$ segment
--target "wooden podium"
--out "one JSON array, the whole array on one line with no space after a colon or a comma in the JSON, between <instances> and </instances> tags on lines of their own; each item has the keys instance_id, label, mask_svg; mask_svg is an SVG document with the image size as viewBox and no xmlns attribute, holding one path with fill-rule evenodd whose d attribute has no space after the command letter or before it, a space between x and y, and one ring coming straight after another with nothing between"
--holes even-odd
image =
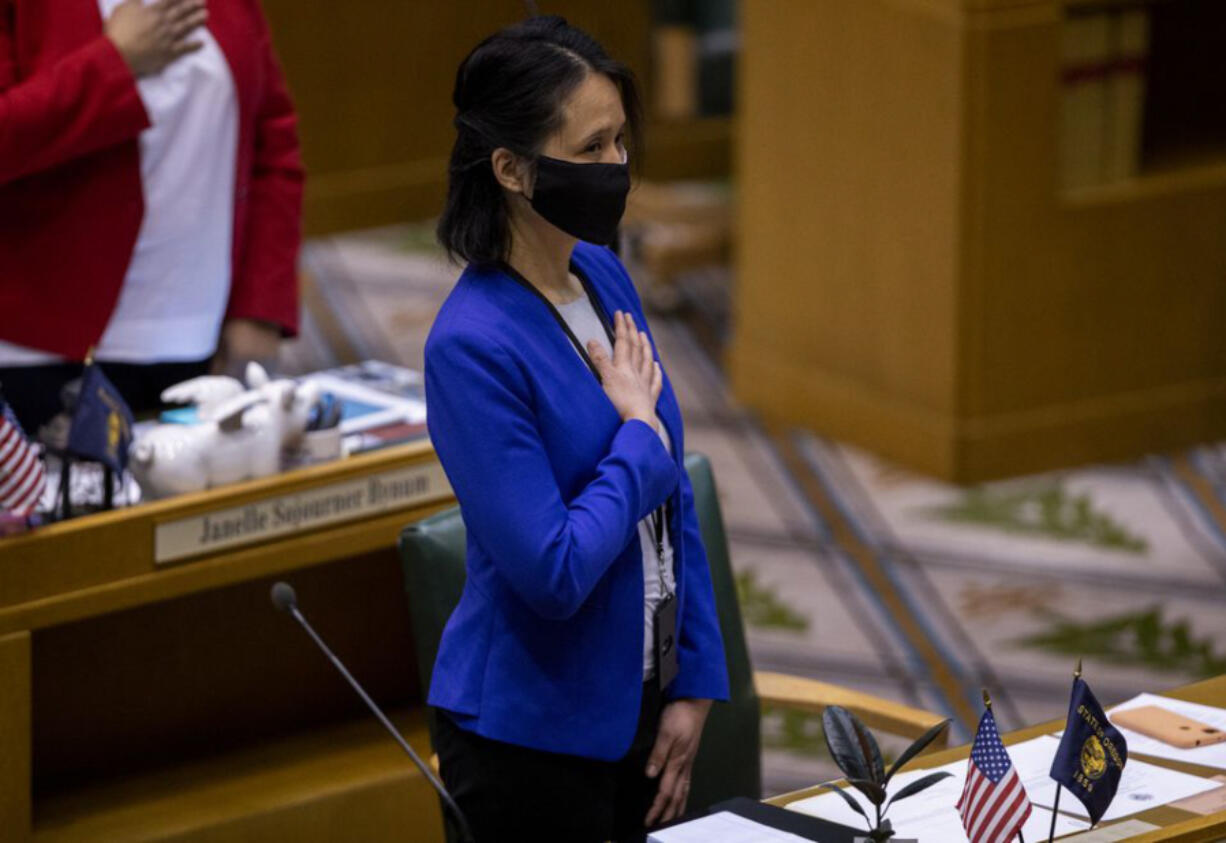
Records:
<instances>
[{"instance_id":1,"label":"wooden podium","mask_svg":"<svg viewBox=\"0 0 1226 843\"><path fill-rule=\"evenodd\" d=\"M426 758L429 752L407 608L395 543L403 525L452 503L452 492L428 442L421 442L211 491L70 521L0 542L0 839L8 841L322 841L443 840L438 802L427 783L294 621L272 608L268 587L280 578L296 586L302 612Z\"/></svg>"}]
</instances>

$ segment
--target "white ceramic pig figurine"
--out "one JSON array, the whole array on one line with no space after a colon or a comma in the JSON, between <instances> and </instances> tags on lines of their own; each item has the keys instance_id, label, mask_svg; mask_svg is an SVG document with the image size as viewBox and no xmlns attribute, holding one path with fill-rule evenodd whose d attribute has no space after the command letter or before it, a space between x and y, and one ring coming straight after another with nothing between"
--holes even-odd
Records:
<instances>
[{"instance_id":1,"label":"white ceramic pig figurine","mask_svg":"<svg viewBox=\"0 0 1226 843\"><path fill-rule=\"evenodd\" d=\"M191 492L276 473L281 469L283 448L295 446L301 439L312 407L318 399L318 388L313 384L300 385L290 380L270 380L262 368L252 363L247 372L249 390L222 398L214 393L200 408L202 421L192 425L166 424L158 426L138 438L130 451L130 464L144 495L151 499ZM179 398L191 381L171 388Z\"/></svg>"}]
</instances>

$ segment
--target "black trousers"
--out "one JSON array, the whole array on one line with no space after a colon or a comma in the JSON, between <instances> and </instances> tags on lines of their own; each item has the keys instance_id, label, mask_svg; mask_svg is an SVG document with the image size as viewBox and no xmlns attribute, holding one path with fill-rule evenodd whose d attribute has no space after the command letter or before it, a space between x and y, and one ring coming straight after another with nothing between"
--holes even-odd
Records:
<instances>
[{"instance_id":1,"label":"black trousers","mask_svg":"<svg viewBox=\"0 0 1226 843\"><path fill-rule=\"evenodd\" d=\"M11 407L28 436L35 437L39 428L62 410L60 391L64 385L82 374L83 364L78 362L46 365L0 367L0 391ZM137 414L161 408L160 393L169 386L208 372L210 362L206 361L139 364L101 362L100 366L133 411Z\"/></svg>"},{"instance_id":2,"label":"black trousers","mask_svg":"<svg viewBox=\"0 0 1226 843\"><path fill-rule=\"evenodd\" d=\"M661 700L656 681L644 683L642 703L637 730L630 749L621 760L609 762L540 751L489 739L457 727L444 710L436 710L436 744L442 780L467 818L477 843L499 843L503 841L557 841L561 843L587 843L591 841L644 841L644 819L657 793L658 779L647 779L645 768L657 734Z\"/></svg>"}]
</instances>

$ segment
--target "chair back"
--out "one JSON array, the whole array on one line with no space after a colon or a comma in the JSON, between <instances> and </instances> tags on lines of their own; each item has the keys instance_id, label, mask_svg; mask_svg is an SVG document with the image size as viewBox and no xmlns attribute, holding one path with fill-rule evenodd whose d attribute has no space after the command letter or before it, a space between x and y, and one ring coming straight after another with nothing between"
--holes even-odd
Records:
<instances>
[{"instance_id":1,"label":"chair back","mask_svg":"<svg viewBox=\"0 0 1226 843\"><path fill-rule=\"evenodd\" d=\"M407 593L420 682L423 693L428 689L443 629L459 601L466 577L466 532L459 506L441 511L408 526L400 533L399 546L405 586ZM433 739L433 721L431 717L431 735Z\"/></svg>"},{"instance_id":2,"label":"chair back","mask_svg":"<svg viewBox=\"0 0 1226 843\"><path fill-rule=\"evenodd\" d=\"M738 796L761 798L761 772L760 706L753 675L717 489L710 462L704 455L690 452L686 456L685 465L694 492L695 508L707 555L724 646L730 685L730 701L713 705L704 730L691 780L690 809L708 806Z\"/></svg>"}]
</instances>

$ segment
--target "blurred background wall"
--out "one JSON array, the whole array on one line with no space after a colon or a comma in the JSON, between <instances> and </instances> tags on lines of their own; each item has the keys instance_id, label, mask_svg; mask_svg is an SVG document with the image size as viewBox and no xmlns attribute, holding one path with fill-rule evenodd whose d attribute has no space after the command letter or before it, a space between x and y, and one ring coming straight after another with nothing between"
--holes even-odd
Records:
<instances>
[{"instance_id":1,"label":"blurred background wall","mask_svg":"<svg viewBox=\"0 0 1226 843\"><path fill-rule=\"evenodd\" d=\"M338 4L314 0L265 0L264 4L300 115L304 154L310 175L305 224L309 235L430 217L439 211L445 190L446 162L453 138L451 93L458 64L481 38L524 17L524 5L518 0L464 0L460 2L397 2L393 0L364 0L359 4ZM699 112L699 65L684 61L697 50L692 20L701 17L715 27L732 17L732 0L705 4L705 18L683 2L569 0L538 3L541 13L561 14L589 31L616 57L625 62L650 86L654 37L662 23L666 30L658 48L682 61L664 62L673 68L666 81L672 94L648 97L650 116L644 174L647 178L689 178L728 174L730 156L731 120L718 94L710 95L707 110L725 113L705 116ZM722 86L708 84L707 90L729 90L727 77ZM678 40L676 23L686 21ZM671 40L666 26L674 23Z\"/></svg>"}]
</instances>

